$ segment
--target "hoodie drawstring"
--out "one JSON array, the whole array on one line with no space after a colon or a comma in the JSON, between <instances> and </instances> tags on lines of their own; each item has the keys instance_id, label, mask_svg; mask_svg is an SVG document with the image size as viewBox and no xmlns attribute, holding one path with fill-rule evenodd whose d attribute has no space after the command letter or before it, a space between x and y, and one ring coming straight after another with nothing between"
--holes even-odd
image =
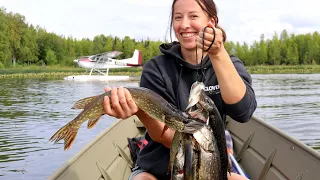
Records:
<instances>
[{"instance_id":1,"label":"hoodie drawstring","mask_svg":"<svg viewBox=\"0 0 320 180\"><path fill-rule=\"evenodd\" d=\"M206 26L203 31L204 32L205 32L206 28L211 28L213 30L213 34L214 36L212 41L207 50L204 50L204 47L202 49L202 54L200 64L201 65L198 65L198 60L197 47L196 50L196 63L199 68L197 72L197 81L202 82L204 82L206 78L205 75L205 68L203 68L203 58L204 52L206 52L210 49L214 42L216 37L216 33L214 29L214 28L207 26ZM204 46L204 33L203 33L202 46ZM201 71L201 76L199 72L199 71Z\"/></svg>"},{"instance_id":2,"label":"hoodie drawstring","mask_svg":"<svg viewBox=\"0 0 320 180\"><path fill-rule=\"evenodd\" d=\"M180 100L178 91L179 89L180 80L182 76L183 64L180 64L180 70L178 80L177 87L176 85L177 89L176 87L176 93L177 103L178 109L181 109Z\"/></svg>"}]
</instances>

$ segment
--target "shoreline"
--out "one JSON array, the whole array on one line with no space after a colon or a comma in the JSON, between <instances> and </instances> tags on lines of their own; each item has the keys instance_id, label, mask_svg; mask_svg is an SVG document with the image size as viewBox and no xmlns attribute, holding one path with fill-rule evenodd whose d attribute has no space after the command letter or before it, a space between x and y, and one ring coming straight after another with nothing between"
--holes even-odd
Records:
<instances>
[{"instance_id":1,"label":"shoreline","mask_svg":"<svg viewBox=\"0 0 320 180\"><path fill-rule=\"evenodd\" d=\"M89 74L84 69L76 67L58 67L56 66L52 67L31 66L27 67L18 67L14 68L0 69L0 78L59 78L74 75L80 75ZM281 65L277 66L264 66L246 66L246 68L250 74L320 74L320 65L308 65L286 66ZM136 76L140 76L143 68L122 68L120 69L110 69L109 75L117 75Z\"/></svg>"}]
</instances>

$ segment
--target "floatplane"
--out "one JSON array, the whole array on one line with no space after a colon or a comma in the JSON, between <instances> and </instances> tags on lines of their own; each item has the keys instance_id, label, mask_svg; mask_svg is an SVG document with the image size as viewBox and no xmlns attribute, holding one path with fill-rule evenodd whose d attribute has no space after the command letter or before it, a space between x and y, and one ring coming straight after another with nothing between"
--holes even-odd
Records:
<instances>
[{"instance_id":1,"label":"floatplane","mask_svg":"<svg viewBox=\"0 0 320 180\"><path fill-rule=\"evenodd\" d=\"M124 52L116 51L112 51L99 54L96 54L87 56L83 56L77 59L73 60L78 66L87 70L88 71L90 71L89 75L68 76L63 79L68 80L78 80L82 81L93 80L105 81L112 80L128 80L131 78L128 76L110 76L109 73L109 69L116 68L125 68L138 67L142 65L142 55L141 51L137 50L135 50L132 57L131 58L123 59L117 60L119 59L112 59L122 54ZM93 74L98 73L98 76Z\"/></svg>"}]
</instances>

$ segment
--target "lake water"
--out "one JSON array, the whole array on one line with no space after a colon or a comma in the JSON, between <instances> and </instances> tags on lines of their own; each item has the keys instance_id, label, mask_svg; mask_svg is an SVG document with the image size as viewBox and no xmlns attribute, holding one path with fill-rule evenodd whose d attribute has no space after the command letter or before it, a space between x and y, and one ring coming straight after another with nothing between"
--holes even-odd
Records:
<instances>
[{"instance_id":1,"label":"lake water","mask_svg":"<svg viewBox=\"0 0 320 180\"><path fill-rule=\"evenodd\" d=\"M138 86L138 81L124 82L76 82L60 80L32 79L0 79L0 168L0 179L20 180L21 179L33 180L40 179L46 179L50 175L69 158L79 151L84 146L116 120L107 116L103 116L96 126L90 130L86 130L86 122L82 125L75 141L73 145L69 151L63 151L63 142L56 144L49 142L49 138L61 127L74 118L81 111L71 109L74 102L82 98L102 93L105 86L117 87L118 86ZM258 107L255 113L256 116L275 126L319 151L320 147L320 74L313 74L303 75L291 74L289 75L252 75L253 79L253 84L256 94L258 103Z\"/></svg>"}]
</instances>

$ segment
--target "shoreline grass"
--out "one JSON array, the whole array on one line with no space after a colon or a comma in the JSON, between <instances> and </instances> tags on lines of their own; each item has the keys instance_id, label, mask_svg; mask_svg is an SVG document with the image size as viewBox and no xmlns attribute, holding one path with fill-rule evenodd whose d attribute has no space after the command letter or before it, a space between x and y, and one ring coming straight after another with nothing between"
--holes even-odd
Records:
<instances>
[{"instance_id":1,"label":"shoreline grass","mask_svg":"<svg viewBox=\"0 0 320 180\"><path fill-rule=\"evenodd\" d=\"M25 67L14 67L12 68L0 69L0 78L58 78L62 78L66 76L75 75L79 75L88 74L85 69L77 67L71 67L49 66L27 66ZM262 65L260 66L245 66L250 74L305 74L320 73L320 65L306 65L284 66L285 65L271 66ZM110 69L109 75L121 75L136 76L140 76L143 68L120 68L118 69Z\"/></svg>"},{"instance_id":2,"label":"shoreline grass","mask_svg":"<svg viewBox=\"0 0 320 180\"><path fill-rule=\"evenodd\" d=\"M82 68L76 67L71 67L49 66L27 66L25 67L17 67L2 69L0 69L0 78L50 78L57 79L62 78L66 76L76 75L80 75L89 74L89 72ZM109 75L121 75L136 76L140 76L141 74L142 68L119 68L117 69L110 69L109 71Z\"/></svg>"},{"instance_id":3,"label":"shoreline grass","mask_svg":"<svg viewBox=\"0 0 320 180\"><path fill-rule=\"evenodd\" d=\"M261 65L257 66L246 66L247 69L250 74L315 74L320 73L320 65L274 65L276 66L271 65L267 66L265 65Z\"/></svg>"}]
</instances>

